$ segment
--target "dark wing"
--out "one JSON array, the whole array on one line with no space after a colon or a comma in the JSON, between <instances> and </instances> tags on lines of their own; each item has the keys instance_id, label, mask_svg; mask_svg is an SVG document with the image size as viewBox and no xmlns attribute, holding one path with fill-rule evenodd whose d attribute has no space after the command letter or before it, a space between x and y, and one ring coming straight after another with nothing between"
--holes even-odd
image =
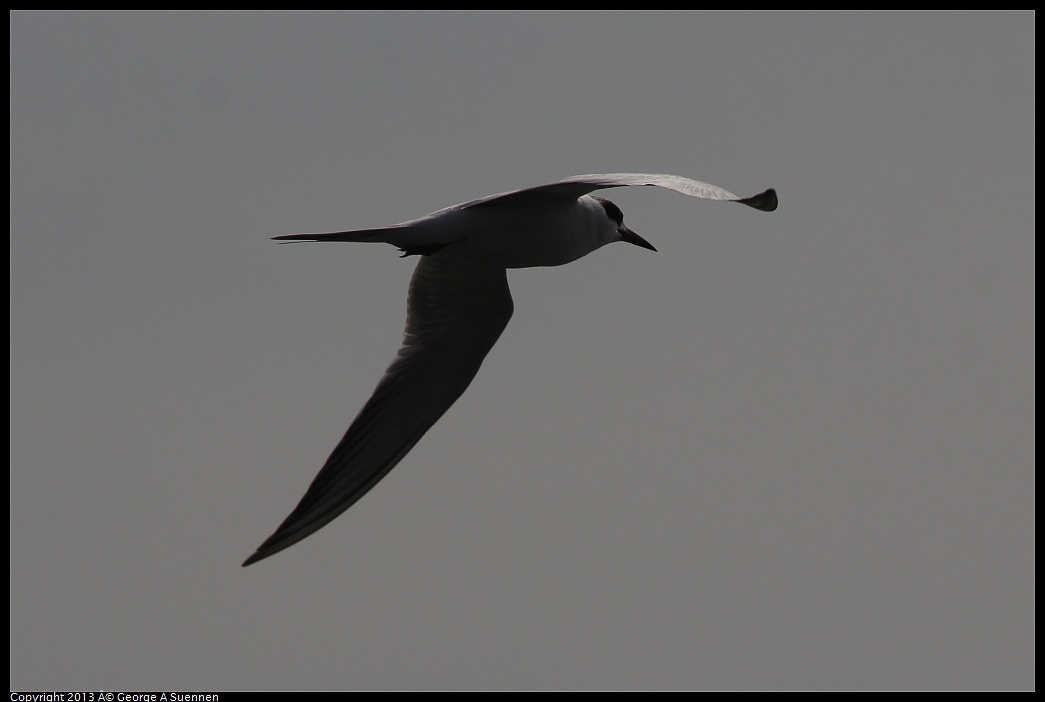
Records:
<instances>
[{"instance_id":1,"label":"dark wing","mask_svg":"<svg viewBox=\"0 0 1045 702\"><path fill-rule=\"evenodd\" d=\"M365 242L388 243L395 237L410 229L411 222L379 228L321 233L307 233L276 236L271 238L282 243L305 242Z\"/></svg>"},{"instance_id":2,"label":"dark wing","mask_svg":"<svg viewBox=\"0 0 1045 702\"><path fill-rule=\"evenodd\" d=\"M678 176L666 174L612 173L573 176L558 182L496 195L455 206L461 208L506 204L517 205L532 201L537 202L551 198L574 200L596 190L628 186L656 186L676 191L691 197L727 201L735 201L765 211L774 211L777 207L777 196L774 188L744 199L715 185Z\"/></svg>"},{"instance_id":3,"label":"dark wing","mask_svg":"<svg viewBox=\"0 0 1045 702\"><path fill-rule=\"evenodd\" d=\"M392 469L467 388L512 315L513 307L505 269L487 266L449 255L422 256L411 280L405 336L401 349L375 390L292 513L243 565L249 565L276 553L314 533L354 504Z\"/></svg>"}]
</instances>

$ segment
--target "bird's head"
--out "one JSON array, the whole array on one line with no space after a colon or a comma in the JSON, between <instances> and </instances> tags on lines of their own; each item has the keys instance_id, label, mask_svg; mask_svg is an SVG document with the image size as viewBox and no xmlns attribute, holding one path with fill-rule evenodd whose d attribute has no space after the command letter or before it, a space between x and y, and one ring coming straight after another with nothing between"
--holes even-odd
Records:
<instances>
[{"instance_id":1,"label":"bird's head","mask_svg":"<svg viewBox=\"0 0 1045 702\"><path fill-rule=\"evenodd\" d=\"M623 214L619 207L614 203L606 199L599 196L591 196L601 205L610 224L615 229L616 235L615 239L636 245L654 251L658 251L655 247L640 236L635 233L623 224Z\"/></svg>"}]
</instances>

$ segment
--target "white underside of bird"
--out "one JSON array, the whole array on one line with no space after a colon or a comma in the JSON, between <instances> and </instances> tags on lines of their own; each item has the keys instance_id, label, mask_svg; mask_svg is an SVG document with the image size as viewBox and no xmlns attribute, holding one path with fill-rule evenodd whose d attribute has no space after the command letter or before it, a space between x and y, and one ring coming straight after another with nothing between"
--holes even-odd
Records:
<instances>
[{"instance_id":1,"label":"white underside of bird","mask_svg":"<svg viewBox=\"0 0 1045 702\"><path fill-rule=\"evenodd\" d=\"M301 234L273 237L282 241L344 242L382 242L396 246L407 255L421 256L409 286L407 323L402 347L376 388L293 512L243 565L260 561L312 534L346 510L382 479L412 448L467 388L512 315L513 303L507 281L506 269L564 265L616 240L655 250L653 246L624 226L620 209L608 200L588 194L597 190L625 186L660 186L692 197L737 202L768 212L777 208L776 192L772 189L745 199L716 186L678 176L658 174L618 173L575 176L558 182L486 197L440 210L422 218L387 227L320 234Z\"/></svg>"}]
</instances>

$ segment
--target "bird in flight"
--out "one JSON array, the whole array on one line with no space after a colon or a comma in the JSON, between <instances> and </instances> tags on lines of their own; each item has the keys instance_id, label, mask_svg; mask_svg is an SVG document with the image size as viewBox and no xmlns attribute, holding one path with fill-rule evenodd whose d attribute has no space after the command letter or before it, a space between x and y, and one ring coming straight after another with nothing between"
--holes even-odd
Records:
<instances>
[{"instance_id":1,"label":"bird in flight","mask_svg":"<svg viewBox=\"0 0 1045 702\"><path fill-rule=\"evenodd\" d=\"M737 202L766 212L777 209L777 195L773 188L744 199L716 186L674 175L629 173L578 175L553 183L494 195L445 208L421 218L387 227L320 234L298 234L273 237L283 242L384 242L398 247L404 256L416 255L420 258L409 285L405 335L401 348L375 389L294 510L242 565L258 562L302 540L332 521L374 487L412 448L466 389L513 314L513 303L505 274L508 268L564 265L612 242L622 241L656 251L651 244L624 225L622 211L613 203L590 192L625 186L657 186L698 198Z\"/></svg>"}]
</instances>

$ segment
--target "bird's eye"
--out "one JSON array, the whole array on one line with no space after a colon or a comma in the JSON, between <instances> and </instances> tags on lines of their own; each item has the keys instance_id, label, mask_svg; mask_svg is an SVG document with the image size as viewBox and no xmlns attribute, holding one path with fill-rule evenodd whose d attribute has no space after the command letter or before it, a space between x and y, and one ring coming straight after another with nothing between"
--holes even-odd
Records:
<instances>
[{"instance_id":1,"label":"bird's eye","mask_svg":"<svg viewBox=\"0 0 1045 702\"><path fill-rule=\"evenodd\" d=\"M623 224L623 214L619 207L612 202L603 198L595 196L603 207L608 217L618 225Z\"/></svg>"}]
</instances>

